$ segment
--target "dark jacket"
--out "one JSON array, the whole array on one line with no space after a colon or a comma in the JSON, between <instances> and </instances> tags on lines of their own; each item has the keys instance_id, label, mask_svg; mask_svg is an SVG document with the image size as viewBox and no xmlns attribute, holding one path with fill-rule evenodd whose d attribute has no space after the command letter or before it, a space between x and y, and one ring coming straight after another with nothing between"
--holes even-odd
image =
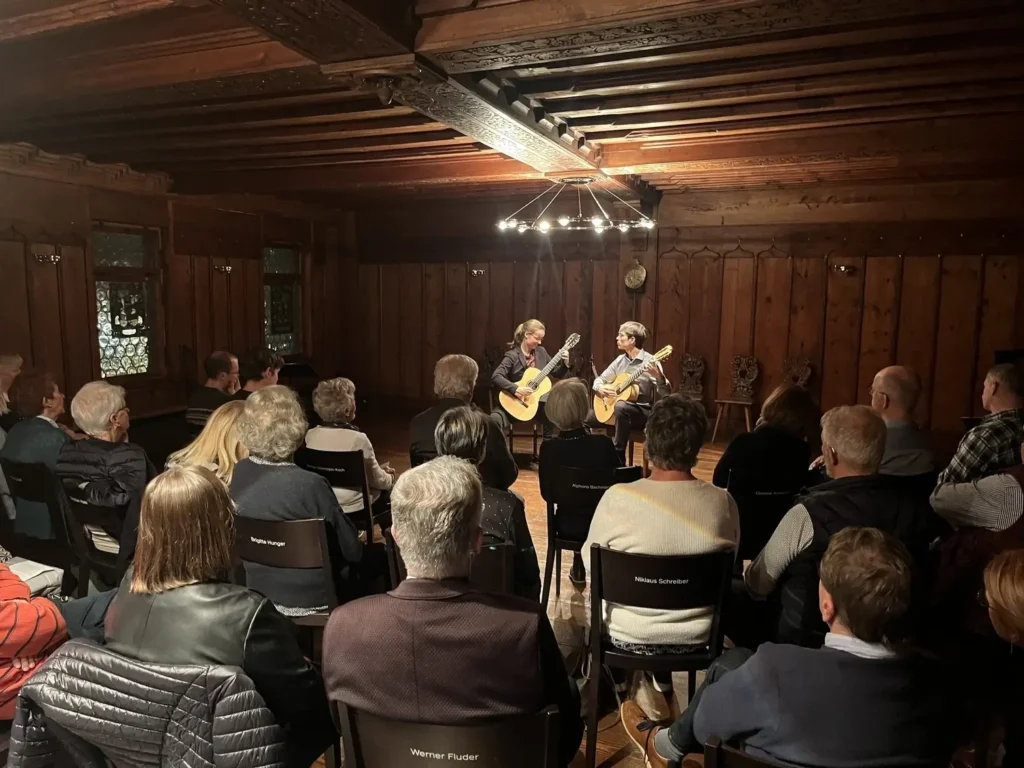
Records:
<instances>
[{"instance_id":1,"label":"dark jacket","mask_svg":"<svg viewBox=\"0 0 1024 768\"><path fill-rule=\"evenodd\" d=\"M293 623L279 613L268 599L246 588L228 583L210 583L190 585L156 594L133 594L129 590L131 576L129 572L106 612L104 636L106 646L115 653L146 663L180 665L226 665L240 667L250 679L279 724L295 734L300 730L322 751L311 753L311 760L323 752L333 732L321 677L300 650Z\"/></svg>"},{"instance_id":2,"label":"dark jacket","mask_svg":"<svg viewBox=\"0 0 1024 768\"><path fill-rule=\"evenodd\" d=\"M329 698L370 713L394 719L440 724L465 724L496 717L536 712L552 704L559 708L561 765L568 765L579 746L582 735L578 691L567 674L554 634L542 606L513 596L478 593L466 580L406 579L391 593L364 598L341 606L331 616L324 634L324 674Z\"/></svg>"},{"instance_id":3,"label":"dark jacket","mask_svg":"<svg viewBox=\"0 0 1024 768\"><path fill-rule=\"evenodd\" d=\"M232 397L220 390L212 387L202 386L190 396L186 406L185 420L191 434L197 435L201 432L212 413L221 406L232 401Z\"/></svg>"},{"instance_id":4,"label":"dark jacket","mask_svg":"<svg viewBox=\"0 0 1024 768\"><path fill-rule=\"evenodd\" d=\"M434 436L437 424L442 414L450 409L467 405L464 401L456 399L447 398L439 400L437 404L415 416L410 423L410 461L412 468L438 457ZM499 426L490 420L485 457L479 468L483 482L487 486L501 490L507 490L518 478L518 469Z\"/></svg>"},{"instance_id":5,"label":"dark jacket","mask_svg":"<svg viewBox=\"0 0 1024 768\"><path fill-rule=\"evenodd\" d=\"M702 742L711 736L742 740L747 751L795 765L823 768L889 768L896 766L946 767L949 763L957 730L948 693L949 685L935 665L919 659L865 659L835 648L812 649L767 643L740 667L705 688L694 716L694 735Z\"/></svg>"},{"instance_id":6,"label":"dark jacket","mask_svg":"<svg viewBox=\"0 0 1024 768\"><path fill-rule=\"evenodd\" d=\"M65 432L43 418L29 418L16 423L8 434L0 454L1 458L23 463L42 464L52 470L56 470L59 455L64 447L71 439ZM54 536L46 503L16 499L17 516L14 523L15 533L49 540Z\"/></svg>"},{"instance_id":7,"label":"dark jacket","mask_svg":"<svg viewBox=\"0 0 1024 768\"><path fill-rule=\"evenodd\" d=\"M335 584L339 601L347 600L351 564L359 562L363 555L363 547L354 524L342 511L334 492L326 479L292 464L265 464L246 459L236 464L230 488L240 516L269 521L324 519L328 527L328 540ZM325 592L325 581L321 569L297 569L273 567L254 563L245 563L248 586L281 606L308 608L324 608L333 602Z\"/></svg>"},{"instance_id":8,"label":"dark jacket","mask_svg":"<svg viewBox=\"0 0 1024 768\"><path fill-rule=\"evenodd\" d=\"M481 525L484 535L484 543L488 545L509 543L515 548L514 566L514 594L535 601L539 599L541 587L538 559L528 524L523 500L511 491L502 491L485 486L483 490L483 507Z\"/></svg>"},{"instance_id":9,"label":"dark jacket","mask_svg":"<svg viewBox=\"0 0 1024 768\"><path fill-rule=\"evenodd\" d=\"M520 346L516 346L507 351L499 364L492 374L491 379L492 384L502 391L514 396L517 388L517 384L527 369L527 359ZM542 345L533 350L535 359L533 367L541 370L551 361L551 357ZM559 360L550 373L550 377L559 378L565 375L568 370L563 360Z\"/></svg>"},{"instance_id":10,"label":"dark jacket","mask_svg":"<svg viewBox=\"0 0 1024 768\"><path fill-rule=\"evenodd\" d=\"M134 558L142 496L147 482L158 474L141 446L128 442L114 443L94 438L88 438L67 443L62 450L57 462L57 473L69 495L95 505L123 510L124 520L119 542L120 547L118 561L123 567Z\"/></svg>"},{"instance_id":11,"label":"dark jacket","mask_svg":"<svg viewBox=\"0 0 1024 768\"><path fill-rule=\"evenodd\" d=\"M284 768L288 757L283 734L251 683L237 668L205 665L144 665L86 641L74 640L59 648L22 688L12 731L8 766L15 768L50 768L58 741L49 724L62 727L61 743L80 748L78 764L103 766L107 760L121 768L166 765L199 768L230 765L236 768Z\"/></svg>"},{"instance_id":12,"label":"dark jacket","mask_svg":"<svg viewBox=\"0 0 1024 768\"><path fill-rule=\"evenodd\" d=\"M848 527L855 526L877 528L896 537L907 547L917 566L922 566L927 558L929 545L939 528L939 522L926 497L922 496L917 487L901 477L877 475L838 478L815 487L797 499L808 511L813 527L813 541L789 566L777 584L781 605L778 638L780 642L820 644L824 631L817 609L818 567L832 535ZM808 629L813 636L808 639Z\"/></svg>"},{"instance_id":13,"label":"dark jacket","mask_svg":"<svg viewBox=\"0 0 1024 768\"><path fill-rule=\"evenodd\" d=\"M792 507L794 498L808 485L809 477L810 448L807 442L785 430L763 423L752 432L739 434L730 442L715 468L713 481L716 486L729 490L737 504L740 517L741 541L739 559L753 559L765 546L784 515Z\"/></svg>"},{"instance_id":14,"label":"dark jacket","mask_svg":"<svg viewBox=\"0 0 1024 768\"><path fill-rule=\"evenodd\" d=\"M539 451L538 470L541 495L548 503L553 499L555 479L562 468L570 467L584 469L615 469L622 464L611 438L604 434L591 434L581 428L562 432L556 438L544 440ZM587 537L590 522L577 516L563 516L558 517L560 535L582 541Z\"/></svg>"}]
</instances>

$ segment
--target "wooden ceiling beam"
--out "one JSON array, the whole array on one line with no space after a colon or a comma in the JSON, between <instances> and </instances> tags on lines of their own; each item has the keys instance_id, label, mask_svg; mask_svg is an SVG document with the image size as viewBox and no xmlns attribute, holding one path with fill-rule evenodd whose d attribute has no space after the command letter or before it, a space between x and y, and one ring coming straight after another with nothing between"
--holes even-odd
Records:
<instances>
[{"instance_id":1,"label":"wooden ceiling beam","mask_svg":"<svg viewBox=\"0 0 1024 768\"><path fill-rule=\"evenodd\" d=\"M0 18L0 42L4 42L106 21L113 19L164 8L172 4L175 0L77 0L43 8L41 10Z\"/></svg>"}]
</instances>

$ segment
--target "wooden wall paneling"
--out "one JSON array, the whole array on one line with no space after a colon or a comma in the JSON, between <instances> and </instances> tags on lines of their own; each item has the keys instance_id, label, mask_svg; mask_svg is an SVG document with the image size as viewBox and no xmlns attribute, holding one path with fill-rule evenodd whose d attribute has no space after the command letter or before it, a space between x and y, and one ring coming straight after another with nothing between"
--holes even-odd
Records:
<instances>
[{"instance_id":1,"label":"wooden wall paneling","mask_svg":"<svg viewBox=\"0 0 1024 768\"><path fill-rule=\"evenodd\" d=\"M264 294L262 260L258 259L241 259L243 274L239 275L239 279L244 280L245 310L244 318L245 328L245 348L263 346L264 340ZM245 349L233 350L236 354L242 354Z\"/></svg>"},{"instance_id":2,"label":"wooden wall paneling","mask_svg":"<svg viewBox=\"0 0 1024 768\"><path fill-rule=\"evenodd\" d=\"M190 391L202 383L203 372L198 366L197 353L194 334L195 316L200 306L195 300L193 285L193 259L189 256L172 252L167 255L165 290L166 294L166 327L168 374L174 380L184 385L186 391ZM242 354L240 349L235 354Z\"/></svg>"},{"instance_id":3,"label":"wooden wall paneling","mask_svg":"<svg viewBox=\"0 0 1024 768\"><path fill-rule=\"evenodd\" d=\"M418 399L422 390L422 377L425 334L424 321L424 309L430 311L435 308L424 306L423 295L424 289L423 264L401 264L401 278L399 303L401 320L400 324L401 343L395 346L400 349L401 363L402 397Z\"/></svg>"},{"instance_id":4,"label":"wooden wall paneling","mask_svg":"<svg viewBox=\"0 0 1024 768\"><path fill-rule=\"evenodd\" d=\"M684 353L688 352L689 288L689 276L690 258L682 255L660 257L657 267L657 282L656 315L654 325L654 338L651 350L656 351L667 344L673 345L675 351L674 358L666 362L664 367L674 386L678 386L680 375L671 373L679 370L679 365ZM705 376L705 388L711 387Z\"/></svg>"},{"instance_id":5,"label":"wooden wall paneling","mask_svg":"<svg viewBox=\"0 0 1024 768\"><path fill-rule=\"evenodd\" d=\"M513 329L521 323L529 319L538 318L540 262L536 261L516 261L513 268ZM539 318L543 322L543 318Z\"/></svg>"},{"instance_id":6,"label":"wooden wall paneling","mask_svg":"<svg viewBox=\"0 0 1024 768\"><path fill-rule=\"evenodd\" d=\"M245 273L246 262L252 260L239 258L233 258L227 261L231 271L228 276L229 301L228 306L229 328L229 344L227 349L237 355L242 354L250 337L248 325L252 312L248 309L251 304L258 301L262 306L262 297L258 297L249 293Z\"/></svg>"},{"instance_id":7,"label":"wooden wall paneling","mask_svg":"<svg viewBox=\"0 0 1024 768\"><path fill-rule=\"evenodd\" d=\"M941 261L937 256L906 256L903 261L902 279L900 297L896 359L899 364L911 366L920 376L922 383L922 393L915 414L918 424L927 427L931 422L932 384L934 380L934 370L937 314L939 304Z\"/></svg>"},{"instance_id":8,"label":"wooden wall paneling","mask_svg":"<svg viewBox=\"0 0 1024 768\"><path fill-rule=\"evenodd\" d=\"M861 331L859 370L857 382L856 402L870 404L869 389L876 373L881 369L896 362L896 357L902 260L900 256L867 258L865 265L863 315Z\"/></svg>"},{"instance_id":9,"label":"wooden wall paneling","mask_svg":"<svg viewBox=\"0 0 1024 768\"><path fill-rule=\"evenodd\" d=\"M564 262L563 275L563 307L564 327L566 335L575 332L580 334L582 338L580 344L583 359L588 361L583 372L583 377L589 380L591 375L589 360L594 353L591 319L592 285L592 262L588 260L572 260Z\"/></svg>"},{"instance_id":10,"label":"wooden wall paneling","mask_svg":"<svg viewBox=\"0 0 1024 768\"><path fill-rule=\"evenodd\" d=\"M444 284L445 326L438 352L438 357L449 354L467 354L475 358L475 354L469 340L471 333L468 311L467 278L467 265L462 262L444 264ZM431 388L426 394L432 392L433 366L437 359L430 361L431 379Z\"/></svg>"},{"instance_id":11,"label":"wooden wall paneling","mask_svg":"<svg viewBox=\"0 0 1024 768\"><path fill-rule=\"evenodd\" d=\"M642 290L635 298L635 308L636 318L653 333L655 333L657 313L657 303L659 287L658 248L659 231L655 230L641 233L632 233L630 238L642 238L642 242L638 240L634 244L632 256L646 269L647 275L646 282Z\"/></svg>"},{"instance_id":12,"label":"wooden wall paneling","mask_svg":"<svg viewBox=\"0 0 1024 768\"><path fill-rule=\"evenodd\" d=\"M827 301L826 310L821 404L823 411L838 405L851 404L857 401L856 389L859 364L859 348L864 288L864 257L842 256L833 255L829 262L827 277ZM845 267L852 271L842 272L839 267Z\"/></svg>"},{"instance_id":13,"label":"wooden wall paneling","mask_svg":"<svg viewBox=\"0 0 1024 768\"><path fill-rule=\"evenodd\" d=\"M326 287L328 328L330 335L325 341L330 350L328 356L329 366L328 375L339 375L343 368L362 357L364 346L365 321L360 312L359 264L356 258L347 256L343 258L328 258L327 283ZM334 302L333 296L340 296L340 302Z\"/></svg>"},{"instance_id":14,"label":"wooden wall paneling","mask_svg":"<svg viewBox=\"0 0 1024 768\"><path fill-rule=\"evenodd\" d=\"M0 354L16 353L21 355L27 364L32 363L32 337L29 317L27 264L24 244L19 241L0 241L0 274L4 275L0 283L0 350Z\"/></svg>"},{"instance_id":15,"label":"wooden wall paneling","mask_svg":"<svg viewBox=\"0 0 1024 768\"><path fill-rule=\"evenodd\" d=\"M931 426L933 430L956 432L963 430L960 417L973 413L973 381L977 364L977 335L979 308L981 296L982 257L978 255L943 255L936 339L935 364L932 392L932 411Z\"/></svg>"},{"instance_id":16,"label":"wooden wall paneling","mask_svg":"<svg viewBox=\"0 0 1024 768\"><path fill-rule=\"evenodd\" d=\"M788 355L793 279L793 258L773 249L758 254L756 272L757 282L755 299L753 355L759 360L761 367L761 378L758 385L762 401L784 380L784 361Z\"/></svg>"},{"instance_id":17,"label":"wooden wall paneling","mask_svg":"<svg viewBox=\"0 0 1024 768\"><path fill-rule=\"evenodd\" d=\"M724 265L722 255L705 247L690 256L689 279L689 315L687 323L687 350L704 358L706 365L704 402L710 413L714 412L713 402L718 379L719 366L730 364L718 360L720 331L722 315L723 279ZM678 360L670 364L678 367Z\"/></svg>"},{"instance_id":18,"label":"wooden wall paneling","mask_svg":"<svg viewBox=\"0 0 1024 768\"><path fill-rule=\"evenodd\" d=\"M95 324L90 305L95 303L95 290L89 290L92 286L86 263L85 249L80 246L62 246L59 269L60 287L60 311L62 323L62 342L64 354L65 385L67 394L73 395L83 385L94 379Z\"/></svg>"},{"instance_id":19,"label":"wooden wall paneling","mask_svg":"<svg viewBox=\"0 0 1024 768\"><path fill-rule=\"evenodd\" d=\"M493 262L485 268L489 279L489 297L488 302L489 312L488 331L484 349L494 347L504 350L512 339L516 326L528 317L517 318L514 314L513 297L514 264ZM489 380L491 371L481 371L480 378L484 381Z\"/></svg>"},{"instance_id":20,"label":"wooden wall paneling","mask_svg":"<svg viewBox=\"0 0 1024 768\"><path fill-rule=\"evenodd\" d=\"M197 372L202 371L204 360L214 351L212 295L211 290L211 259L206 256L192 256L193 293L194 297L195 321L195 349Z\"/></svg>"},{"instance_id":21,"label":"wooden wall paneling","mask_svg":"<svg viewBox=\"0 0 1024 768\"><path fill-rule=\"evenodd\" d=\"M622 321L617 315L618 309L618 288L619 264L614 261L596 261L591 263L593 272L591 308L592 306L591 329L592 351L598 371L604 370L619 353L615 345L615 338L617 330Z\"/></svg>"},{"instance_id":22,"label":"wooden wall paneling","mask_svg":"<svg viewBox=\"0 0 1024 768\"><path fill-rule=\"evenodd\" d=\"M49 262L39 263L31 254L28 262L29 314L32 336L32 360L36 368L46 370L55 376L63 391L67 392L63 355L62 321L59 288L59 267ZM33 244L29 252L56 253L56 246Z\"/></svg>"},{"instance_id":23,"label":"wooden wall paneling","mask_svg":"<svg viewBox=\"0 0 1024 768\"><path fill-rule=\"evenodd\" d=\"M1010 256L985 256L984 261L984 271L976 369L972 397L973 416L983 415L980 399L980 394L987 371L994 363L996 350L1017 348L1015 325L1023 296L1019 294L1021 275L1020 257Z\"/></svg>"},{"instance_id":24,"label":"wooden wall paneling","mask_svg":"<svg viewBox=\"0 0 1024 768\"><path fill-rule=\"evenodd\" d=\"M466 294L467 331L465 353L479 363L483 362L485 351L490 343L491 332L490 327L490 266L482 263L469 264L467 269ZM482 383L489 379L489 373L481 370L478 381Z\"/></svg>"},{"instance_id":25,"label":"wooden wall paneling","mask_svg":"<svg viewBox=\"0 0 1024 768\"><path fill-rule=\"evenodd\" d=\"M228 259L217 258L213 260L210 282L211 324L214 349L219 350L229 349L231 343L230 324L230 290L229 286L230 278L229 274L224 271L228 264Z\"/></svg>"},{"instance_id":26,"label":"wooden wall paneling","mask_svg":"<svg viewBox=\"0 0 1024 768\"><path fill-rule=\"evenodd\" d=\"M753 342L752 334L753 324L756 261L752 252L747 255L728 255L724 256L721 298L721 329L718 358L717 384L713 391L717 391L717 397L722 398L729 396L731 385L731 366L734 355L751 355ZM733 414L740 416L734 408Z\"/></svg>"},{"instance_id":27,"label":"wooden wall paneling","mask_svg":"<svg viewBox=\"0 0 1024 768\"><path fill-rule=\"evenodd\" d=\"M447 330L453 326L445 304L446 284L446 264L423 264L422 269L422 326L423 338L420 356L421 379L420 396L426 399L431 397L433 392L433 369L436 362L441 356Z\"/></svg>"},{"instance_id":28,"label":"wooden wall paneling","mask_svg":"<svg viewBox=\"0 0 1024 768\"><path fill-rule=\"evenodd\" d=\"M360 304L359 312L361 319L365 345L361 356L343 361L340 373L354 380L357 387L365 392L382 392L381 379L381 343L383 323L381 308L381 266L361 263L358 268L358 280Z\"/></svg>"},{"instance_id":29,"label":"wooden wall paneling","mask_svg":"<svg viewBox=\"0 0 1024 768\"><path fill-rule=\"evenodd\" d=\"M390 264L380 266L380 368L379 391L386 396L397 397L402 395L405 369L407 365L404 354L406 350L402 336L402 265Z\"/></svg>"},{"instance_id":30,"label":"wooden wall paneling","mask_svg":"<svg viewBox=\"0 0 1024 768\"><path fill-rule=\"evenodd\" d=\"M566 330L563 306L564 300L564 280L563 276L564 262L546 259L539 264L538 297L537 315L546 326L546 336L545 347L549 353L555 354L571 331Z\"/></svg>"},{"instance_id":31,"label":"wooden wall paneling","mask_svg":"<svg viewBox=\"0 0 1024 768\"><path fill-rule=\"evenodd\" d=\"M821 396L824 330L823 325L826 297L825 258L805 257L793 259L788 347L788 356L795 358L804 357L810 359L813 371L809 389Z\"/></svg>"}]
</instances>

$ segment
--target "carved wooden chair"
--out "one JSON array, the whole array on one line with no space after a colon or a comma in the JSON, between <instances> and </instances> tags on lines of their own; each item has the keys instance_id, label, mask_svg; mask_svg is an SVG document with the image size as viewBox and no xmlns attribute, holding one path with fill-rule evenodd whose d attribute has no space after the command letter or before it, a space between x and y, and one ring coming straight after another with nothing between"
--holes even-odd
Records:
<instances>
[{"instance_id":1,"label":"carved wooden chair","mask_svg":"<svg viewBox=\"0 0 1024 768\"><path fill-rule=\"evenodd\" d=\"M733 359L730 391L728 398L716 399L717 413L712 438L712 443L716 441L719 428L724 416L727 420L732 407L736 406L743 407L747 432L752 431L752 412L754 392L754 384L759 376L760 371L758 361L752 356L737 355Z\"/></svg>"},{"instance_id":2,"label":"carved wooden chair","mask_svg":"<svg viewBox=\"0 0 1024 768\"><path fill-rule=\"evenodd\" d=\"M784 359L783 370L785 383L791 384L801 388L806 388L813 375L813 369L809 357L788 357Z\"/></svg>"},{"instance_id":3,"label":"carved wooden chair","mask_svg":"<svg viewBox=\"0 0 1024 768\"><path fill-rule=\"evenodd\" d=\"M704 387L703 380L705 372L705 362L702 356L691 353L684 353L680 365L680 379L679 392L691 399L702 400L704 393Z\"/></svg>"}]
</instances>

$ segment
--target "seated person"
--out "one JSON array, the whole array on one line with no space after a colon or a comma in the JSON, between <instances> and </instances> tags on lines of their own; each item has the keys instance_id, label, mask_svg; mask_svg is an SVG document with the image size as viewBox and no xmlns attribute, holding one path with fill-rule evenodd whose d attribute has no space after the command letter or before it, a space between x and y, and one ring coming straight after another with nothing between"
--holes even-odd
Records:
<instances>
[{"instance_id":1,"label":"seated person","mask_svg":"<svg viewBox=\"0 0 1024 768\"><path fill-rule=\"evenodd\" d=\"M619 466L619 458L611 438L605 434L589 434L584 427L591 403L590 387L581 379L568 379L555 384L548 396L546 408L547 417L558 430L558 437L544 440L540 447L538 464L540 492L545 501L551 502L555 483L561 469L568 467L599 470L613 470ZM567 525L559 531L567 537L582 540L586 538L590 525L580 529L578 519L567 516L559 523ZM586 573L581 554L574 551L570 579L579 589L586 585Z\"/></svg>"},{"instance_id":2,"label":"seated person","mask_svg":"<svg viewBox=\"0 0 1024 768\"><path fill-rule=\"evenodd\" d=\"M365 469L375 518L386 513L388 498L386 494L392 487L396 472L387 465L379 465L369 438L351 423L356 413L355 385L348 378L337 378L318 383L313 395L313 406L323 425L311 429L304 438L307 448L324 451L359 451L363 453ZM359 490L348 488L334 488L335 495L345 512L357 512L363 509L362 495Z\"/></svg>"},{"instance_id":3,"label":"seated person","mask_svg":"<svg viewBox=\"0 0 1024 768\"><path fill-rule=\"evenodd\" d=\"M899 623L909 609L911 594L911 558L899 540L876 529L849 527L833 536L823 557L817 599L821 616L829 628L824 648L812 649L791 645L763 644L755 654L743 647L727 650L714 662L683 716L667 729L654 727L631 701L621 709L624 728L652 768L664 768L690 753L699 752L710 737L740 741L750 754L797 765L833 768L852 766L948 766L956 738L946 680L932 662L895 652L892 643L901 641Z\"/></svg>"},{"instance_id":4,"label":"seated person","mask_svg":"<svg viewBox=\"0 0 1024 768\"><path fill-rule=\"evenodd\" d=\"M1024 440L1024 381L1018 368L1011 364L999 364L989 370L984 381L982 396L982 407L990 413L976 426L966 433L961 440L949 465L939 476L939 483L965 483L981 478L1017 463L1019 447Z\"/></svg>"},{"instance_id":5,"label":"seated person","mask_svg":"<svg viewBox=\"0 0 1024 768\"><path fill-rule=\"evenodd\" d=\"M491 385L513 398L521 396L525 397L532 393L531 388L518 386L528 368L543 370L551 361L551 356L543 346L546 330L544 324L536 319L529 319L518 326L505 354L491 375ZM545 413L546 395L539 399L536 421L541 424L544 440L552 437L552 425ZM503 433L507 433L514 422L501 406L492 410L490 417ZM569 356L567 350L555 364L549 375L554 379L562 378L568 371Z\"/></svg>"},{"instance_id":6,"label":"seated person","mask_svg":"<svg viewBox=\"0 0 1024 768\"><path fill-rule=\"evenodd\" d=\"M434 391L438 403L414 417L410 424L410 464L415 467L437 456L434 435L437 423L442 413L452 408L471 405L478 375L478 365L473 359L465 355L446 355L436 363L434 371ZM515 481L518 475L518 469L499 426L495 425L489 430L486 457L479 469L484 485L506 491Z\"/></svg>"},{"instance_id":7,"label":"seated person","mask_svg":"<svg viewBox=\"0 0 1024 768\"><path fill-rule=\"evenodd\" d=\"M734 639L742 633L747 644L753 645L766 636L774 636L777 642L820 644L819 622L811 614L819 563L832 535L849 526L870 526L897 537L915 556L923 559L935 532L937 521L926 499L899 478L880 475L877 470L884 454L886 435L885 423L867 405L833 407L821 419L822 452L826 470L831 480L808 490L786 514L764 548L745 572L744 578L749 595L758 601L773 597L780 606L779 615L766 621L776 626L729 630Z\"/></svg>"},{"instance_id":8,"label":"seated person","mask_svg":"<svg viewBox=\"0 0 1024 768\"><path fill-rule=\"evenodd\" d=\"M292 458L306 436L308 424L298 395L290 388L278 385L257 390L246 400L243 414L237 427L241 441L250 454L236 465L230 488L239 516L271 521L299 520L323 518L328 524L332 564L340 599L350 592L355 574L351 569L363 559L363 546L354 525L342 511L331 487L323 477L296 466ZM320 569L287 569L246 562L245 567L248 586L269 598L287 614L300 615L325 610L331 601L324 592L324 579Z\"/></svg>"},{"instance_id":9,"label":"seated person","mask_svg":"<svg viewBox=\"0 0 1024 768\"><path fill-rule=\"evenodd\" d=\"M232 395L239 389L239 361L233 354L223 351L215 351L204 361L205 383L189 397L186 408L185 419L193 435L198 434L216 409L230 401Z\"/></svg>"},{"instance_id":10,"label":"seated person","mask_svg":"<svg viewBox=\"0 0 1024 768\"><path fill-rule=\"evenodd\" d=\"M119 543L101 529L89 528L93 544L100 551L118 552L118 563L123 569L134 556L142 494L148 481L157 473L142 447L128 441L130 412L126 404L124 388L104 381L95 381L84 385L74 397L71 404L72 417L88 437L65 444L58 459L57 473L69 495L98 506L123 509L125 515Z\"/></svg>"},{"instance_id":11,"label":"seated person","mask_svg":"<svg viewBox=\"0 0 1024 768\"><path fill-rule=\"evenodd\" d=\"M713 482L716 486L730 490L738 507L742 534L740 560L754 557L766 543L797 494L808 485L809 477L808 467L811 457L810 439L816 440L820 410L811 395L805 389L786 383L775 389L763 403L757 425L753 432L739 434L729 444L714 470Z\"/></svg>"},{"instance_id":12,"label":"seated person","mask_svg":"<svg viewBox=\"0 0 1024 768\"><path fill-rule=\"evenodd\" d=\"M1010 768L1021 765L1024 758L1024 705L1020 693L1024 685L1024 659L1019 651L1024 645L1024 549L1015 549L1001 552L989 563L984 572L984 586L980 601L986 606L990 623L1002 646L978 649L982 656L972 655L967 661L969 677L981 685L983 700L990 708L994 703L1003 713L1004 736L1003 745L1005 752L1002 765Z\"/></svg>"},{"instance_id":13,"label":"seated person","mask_svg":"<svg viewBox=\"0 0 1024 768\"><path fill-rule=\"evenodd\" d=\"M284 365L284 360L275 350L264 347L256 347L247 350L239 361L238 370L238 377L241 387L232 395L232 399L239 400L245 400L253 393L267 387L277 385L280 370Z\"/></svg>"},{"instance_id":14,"label":"seated person","mask_svg":"<svg viewBox=\"0 0 1024 768\"><path fill-rule=\"evenodd\" d=\"M484 486L481 524L484 534L484 545L511 543L515 549L514 574L515 594L535 601L539 599L541 587L537 556L527 522L524 501L511 491L504 491ZM438 453L442 456L454 456L468 461L477 467L485 457L490 418L466 405L445 412L439 420L435 432Z\"/></svg>"},{"instance_id":15,"label":"seated person","mask_svg":"<svg viewBox=\"0 0 1024 768\"><path fill-rule=\"evenodd\" d=\"M229 400L212 412L198 436L186 447L170 455L167 461L167 467L201 465L212 471L225 485L230 486L236 464L248 456L248 451L239 438L237 426L244 410L244 402Z\"/></svg>"},{"instance_id":16,"label":"seated person","mask_svg":"<svg viewBox=\"0 0 1024 768\"><path fill-rule=\"evenodd\" d=\"M17 412L10 407L10 399L9 392L15 380L22 371L23 359L21 355L16 353L6 354L0 353L0 430L9 431L19 419Z\"/></svg>"},{"instance_id":17,"label":"seated person","mask_svg":"<svg viewBox=\"0 0 1024 768\"><path fill-rule=\"evenodd\" d=\"M578 750L582 735L578 689L568 676L551 625L539 604L513 596L478 593L468 580L472 556L482 548L481 512L483 489L476 469L455 457L440 457L401 475L392 491L393 532L409 575L394 591L345 603L332 613L324 634L323 670L329 698L376 715L402 721L444 724L466 724L504 716L534 713L554 704L559 710L559 764L566 767Z\"/></svg>"},{"instance_id":18,"label":"seated person","mask_svg":"<svg viewBox=\"0 0 1024 768\"><path fill-rule=\"evenodd\" d=\"M230 582L233 565L233 504L225 486L206 468L196 466L170 468L148 485L142 508L138 549L133 569L126 574L105 614L104 643L114 652L142 662L176 665L228 665L241 667L287 734L291 766L306 768L327 748L334 735L321 677L303 654L296 640L294 627L264 596Z\"/></svg>"},{"instance_id":19,"label":"seated person","mask_svg":"<svg viewBox=\"0 0 1024 768\"><path fill-rule=\"evenodd\" d=\"M886 439L885 450L879 472L885 475L910 476L924 475L935 471L934 462L927 436L915 423L913 414L920 396L921 388L920 377L910 367L895 365L883 369L875 375L870 392L872 409L882 418L886 426Z\"/></svg>"},{"instance_id":20,"label":"seated person","mask_svg":"<svg viewBox=\"0 0 1024 768\"><path fill-rule=\"evenodd\" d=\"M696 478L691 474L708 429L707 417L701 403L675 393L659 400L652 408L646 424L646 449L651 467L650 477L608 489L597 506L583 550L589 572L591 546L596 545L623 552L651 555L692 555L736 549L740 539L738 510L728 492ZM681 653L708 643L713 614L713 607L680 610L655 610L606 603L603 610L603 629L617 648L636 653ZM655 690L666 694L671 691L671 674L655 674Z\"/></svg>"},{"instance_id":21,"label":"seated person","mask_svg":"<svg viewBox=\"0 0 1024 768\"><path fill-rule=\"evenodd\" d=\"M55 421L65 412L65 399L51 374L28 371L20 376L11 390L13 410L23 418L12 427L0 452L0 458L25 463L42 464L55 471L61 450L72 439ZM17 515L14 521L14 532L41 539L53 539L49 510L46 503L17 499Z\"/></svg>"}]
</instances>

